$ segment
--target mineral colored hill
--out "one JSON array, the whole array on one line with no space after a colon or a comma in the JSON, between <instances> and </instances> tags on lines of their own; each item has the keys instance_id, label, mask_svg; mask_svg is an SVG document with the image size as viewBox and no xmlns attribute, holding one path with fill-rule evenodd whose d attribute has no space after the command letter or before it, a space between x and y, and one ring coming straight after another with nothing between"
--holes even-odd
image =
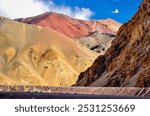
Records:
<instances>
[{"instance_id":1,"label":"mineral colored hill","mask_svg":"<svg viewBox=\"0 0 150 116\"><path fill-rule=\"evenodd\" d=\"M101 32L96 31L88 35L83 37L79 37L76 39L74 40L76 41L83 45L91 50L95 51L96 52L97 52L102 55L103 54L104 54L111 45L112 40L115 38L115 35L109 34L99 33Z\"/></svg>"},{"instance_id":2,"label":"mineral colored hill","mask_svg":"<svg viewBox=\"0 0 150 116\"><path fill-rule=\"evenodd\" d=\"M81 73L78 80L76 85L79 86L96 86L117 87L123 86L144 87L150 87L150 0L144 0L138 11L134 17L127 23L122 26L117 34L117 38L113 40L112 45L105 54L106 55L100 56L98 57L90 68L88 68L86 72Z\"/></svg>"},{"instance_id":3,"label":"mineral colored hill","mask_svg":"<svg viewBox=\"0 0 150 116\"><path fill-rule=\"evenodd\" d=\"M103 33L116 34L121 24L111 19L101 20L96 20L90 21L80 20L73 18L70 17L65 15L52 12L47 12L38 16L28 18L24 18L16 19L16 21L17 21L30 24L39 25L39 26L51 28L67 36L72 38L77 37L82 37L91 33L95 31L97 31Z\"/></svg>"},{"instance_id":4,"label":"mineral colored hill","mask_svg":"<svg viewBox=\"0 0 150 116\"><path fill-rule=\"evenodd\" d=\"M41 85L56 86L69 86L76 83L79 73L87 69L93 62L96 59L97 55L96 53L89 50L85 47L79 44L72 39L66 36L51 29L44 28L37 26L29 25L21 23L4 18L0 17L0 85L36 85L43 86Z\"/></svg>"}]
</instances>

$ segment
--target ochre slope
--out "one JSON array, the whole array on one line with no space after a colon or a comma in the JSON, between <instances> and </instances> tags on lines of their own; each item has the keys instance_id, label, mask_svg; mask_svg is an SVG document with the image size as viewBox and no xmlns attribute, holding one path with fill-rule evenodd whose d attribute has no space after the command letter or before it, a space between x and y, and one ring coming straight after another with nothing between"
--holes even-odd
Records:
<instances>
[{"instance_id":1,"label":"ochre slope","mask_svg":"<svg viewBox=\"0 0 150 116\"><path fill-rule=\"evenodd\" d=\"M82 71L89 67L96 58L97 54L89 50L83 46L77 43L73 40L51 29L44 28L40 27L21 23L4 18L0 17L0 84L17 85L36 85L43 86L41 85L58 86L69 86L75 83L77 79L78 74Z\"/></svg>"},{"instance_id":2,"label":"ochre slope","mask_svg":"<svg viewBox=\"0 0 150 116\"><path fill-rule=\"evenodd\" d=\"M112 43L112 45L108 50L105 55L101 56L98 57L95 61L93 65L86 71L80 74L79 79L76 85L81 86L101 86L118 87L122 86L133 87L150 87L150 0L144 0L138 11L134 17L127 23L122 26L119 31L116 38Z\"/></svg>"}]
</instances>

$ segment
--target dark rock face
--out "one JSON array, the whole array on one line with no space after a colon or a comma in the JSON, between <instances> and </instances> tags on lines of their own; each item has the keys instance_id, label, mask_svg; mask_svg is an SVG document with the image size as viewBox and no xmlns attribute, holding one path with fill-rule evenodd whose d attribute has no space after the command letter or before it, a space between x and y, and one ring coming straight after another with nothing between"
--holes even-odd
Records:
<instances>
[{"instance_id":1,"label":"dark rock face","mask_svg":"<svg viewBox=\"0 0 150 116\"><path fill-rule=\"evenodd\" d=\"M138 11L134 17L127 23L122 26L117 34L117 38L113 40L112 45L108 50L103 56L99 56L95 61L93 65L84 72L80 74L79 78L76 85L79 86L96 86L117 87L123 86L138 87L150 87L150 0L144 0Z\"/></svg>"}]
</instances>

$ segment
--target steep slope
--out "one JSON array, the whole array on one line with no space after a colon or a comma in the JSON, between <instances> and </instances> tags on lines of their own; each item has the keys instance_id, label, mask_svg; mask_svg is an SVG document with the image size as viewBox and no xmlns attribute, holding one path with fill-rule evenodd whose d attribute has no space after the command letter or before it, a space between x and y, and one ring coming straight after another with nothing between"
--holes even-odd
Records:
<instances>
[{"instance_id":1,"label":"steep slope","mask_svg":"<svg viewBox=\"0 0 150 116\"><path fill-rule=\"evenodd\" d=\"M76 39L74 40L76 41L88 48L92 50L101 54L104 54L111 45L112 40L115 38L115 35L101 33L96 31L97 32L94 32L84 37L79 37Z\"/></svg>"},{"instance_id":2,"label":"steep slope","mask_svg":"<svg viewBox=\"0 0 150 116\"><path fill-rule=\"evenodd\" d=\"M44 28L40 27L21 23L4 18L0 17L0 84L2 85L6 84L11 85L34 85L65 86L69 86L75 83L80 72L85 70L86 68L90 66L97 56L97 54L89 50L83 46L77 43L73 40L51 29Z\"/></svg>"},{"instance_id":3,"label":"steep slope","mask_svg":"<svg viewBox=\"0 0 150 116\"><path fill-rule=\"evenodd\" d=\"M93 67L88 68L88 70L80 74L79 79L76 85L79 86L95 86L118 87L122 86L145 87L150 87L150 0L144 0L138 11L134 17L127 23L122 26L119 31L117 35L116 39L113 40L112 45L108 50L105 55L101 56L97 58L92 66Z\"/></svg>"},{"instance_id":4,"label":"steep slope","mask_svg":"<svg viewBox=\"0 0 150 116\"><path fill-rule=\"evenodd\" d=\"M90 21L87 21L75 19L62 14L58 14L53 12L48 12L41 15L33 17L22 19L24 18L16 19L16 21L17 21L30 24L39 25L39 26L51 28L67 36L72 38L77 37L81 37L90 34L92 32L97 31L103 33L105 33L116 34L121 24L111 19Z\"/></svg>"}]
</instances>

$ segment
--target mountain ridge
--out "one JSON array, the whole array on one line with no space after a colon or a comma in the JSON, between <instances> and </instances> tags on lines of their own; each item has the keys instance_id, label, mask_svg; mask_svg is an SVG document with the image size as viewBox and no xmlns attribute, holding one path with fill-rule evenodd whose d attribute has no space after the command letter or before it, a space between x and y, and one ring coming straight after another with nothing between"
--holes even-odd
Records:
<instances>
[{"instance_id":1,"label":"mountain ridge","mask_svg":"<svg viewBox=\"0 0 150 116\"><path fill-rule=\"evenodd\" d=\"M17 21L29 24L38 25L44 27L52 28L53 29L71 38L84 36L90 34L91 32L98 31L103 33L116 34L118 30L121 25L121 24L112 19L109 18L105 20L90 20L92 21L85 20L81 20L73 18L63 14L59 14L54 12L47 12L40 15L34 17L24 18L15 19L15 21Z\"/></svg>"}]
</instances>

